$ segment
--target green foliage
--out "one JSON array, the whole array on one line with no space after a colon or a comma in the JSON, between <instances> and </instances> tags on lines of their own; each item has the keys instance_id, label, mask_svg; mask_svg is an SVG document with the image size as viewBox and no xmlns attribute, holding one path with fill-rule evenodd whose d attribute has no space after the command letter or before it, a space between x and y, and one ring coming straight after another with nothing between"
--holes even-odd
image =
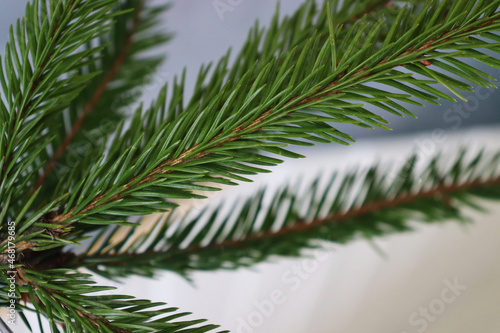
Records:
<instances>
[{"instance_id":1,"label":"green foliage","mask_svg":"<svg viewBox=\"0 0 500 333\"><path fill-rule=\"evenodd\" d=\"M0 154L2 158L0 162L0 189L1 221L24 217L16 215L27 205L31 195L29 189L44 161L40 160L39 156L52 139L53 134L46 129L78 95L97 73L93 72L80 72L84 66L90 66L101 47L82 49L83 45L90 43L108 30L117 14L111 10L117 4L117 0L75 1L49 1L42 0L27 5L25 17L17 22L15 29L11 27L9 39L0 68L0 79L2 90L2 98L0 102Z\"/></svg>"},{"instance_id":2,"label":"green foliage","mask_svg":"<svg viewBox=\"0 0 500 333\"><path fill-rule=\"evenodd\" d=\"M342 244L361 237L370 239L392 233L412 230L415 222L440 223L451 220L468 221L462 212L468 208L481 209L477 199L500 200L500 151L495 154L482 152L470 157L464 149L457 157L439 154L424 166L418 166L416 155L411 157L398 169L376 165L368 169L333 174L329 179L317 178L304 186L289 184L274 192L262 190L247 199L220 205L212 210L209 206L199 212L195 211L178 218L174 214L159 216L152 229L132 242L128 241L133 234L119 236L121 229L114 227L102 232L82 255L73 259L70 265L86 267L106 277L113 278L134 274L153 276L156 269L165 269L174 271L185 276L193 270L232 269L242 266L249 266L267 259L270 255L299 256L302 249L314 247L316 239Z\"/></svg>"},{"instance_id":3,"label":"green foliage","mask_svg":"<svg viewBox=\"0 0 500 333\"><path fill-rule=\"evenodd\" d=\"M353 141L351 137L333 127L331 123L348 123L369 128L373 126L387 128L384 118L367 110L364 105L368 104L394 114L411 114L404 103L423 105L417 100L437 104L439 98L454 99L432 86L441 83L458 95L457 89L469 91L473 89L467 84L448 75L453 74L489 87L488 74L472 70L457 58L472 57L496 66L495 60L475 49L480 48L497 52L496 36L487 31L498 29L500 13L494 12L494 4L477 5L473 11L463 12L455 17L447 13L470 7L469 2L430 2L415 16L409 7L401 8L382 43L378 43L384 30L381 23L358 21L349 28L342 40L335 35L335 47L329 39L323 42L320 31L290 51L264 59L260 69L254 61L246 62L246 56L276 42L280 29L271 29L265 39L255 30L249 37L249 42L235 61L235 69L229 70L227 56L216 67L209 82L209 87L219 87L218 91L201 98L207 105L196 102L182 103L183 82L174 86L172 99L167 107L165 100L166 88L161 92L157 102L145 111L138 109L128 129L118 131L107 152L86 171L87 179L71 179L70 196L58 202L61 212L52 221L58 224L78 223L109 224L124 216L142 215L169 210L174 206L172 198L200 198L192 190L217 190L198 183L205 182L232 184L232 180L247 181L245 176L267 171L265 167L276 165L280 160L265 153L295 158L301 156L283 148L290 144L309 145L315 142L335 142L343 144ZM440 61L443 72L421 65L427 62ZM375 87L373 83L397 88L401 93L388 93L381 87ZM206 71L202 70L198 82L203 82ZM307 6L300 8L313 17ZM200 88L196 88L193 96L200 96ZM339 63L331 62L334 55ZM480 34L483 38L477 39L474 34Z\"/></svg>"},{"instance_id":4,"label":"green foliage","mask_svg":"<svg viewBox=\"0 0 500 333\"><path fill-rule=\"evenodd\" d=\"M24 269L24 278L32 282L20 288L20 292L28 294L35 308L22 307L24 311L35 311L46 314L49 321L51 332L62 332L57 324L64 324L63 332L128 332L132 330L136 332L170 332L199 333L211 331L218 326L212 325L199 325L205 320L183 321L177 320L190 313L179 313L176 308L166 307L161 303L138 299L130 296L110 294L111 287L95 286L89 275L66 269L54 269L43 272ZM44 332L43 326L39 325L40 332Z\"/></svg>"},{"instance_id":5,"label":"green foliage","mask_svg":"<svg viewBox=\"0 0 500 333\"><path fill-rule=\"evenodd\" d=\"M93 156L100 155L106 137L114 131L119 123L129 115L128 109L141 95L141 91L149 82L163 60L163 55L151 55L151 50L169 40L171 36L157 29L160 16L169 6L144 6L144 0L130 0L122 2L113 11L126 13L117 17L111 30L100 38L99 42L104 48L94 56L96 61L81 69L81 71L98 73L61 116L60 121L52 124L56 127L49 132L58 133L45 153L48 155L41 158L46 161L53 159L56 163L43 170L47 177L40 176L38 184L44 184L40 195L44 200L55 199L52 191L59 184L66 184L64 177L81 163L87 163ZM61 124L75 124L72 126L61 126ZM93 48L88 43L85 48ZM78 173L78 177L86 176ZM69 147L66 142L71 142ZM52 173L49 167L53 168Z\"/></svg>"},{"instance_id":6,"label":"green foliage","mask_svg":"<svg viewBox=\"0 0 500 333\"><path fill-rule=\"evenodd\" d=\"M274 194L264 190L243 202L229 216L222 206L179 218L172 215L178 199L204 198L198 191L219 191L219 185L233 185L288 159L303 157L285 148L290 145L311 146L317 142L347 144L353 141L349 134L334 127L339 124L390 129L382 113L413 116L408 105L439 104L439 99L464 99L460 91L473 91L468 83L491 88L494 78L463 61L466 57L500 69L500 61L491 55L499 53L500 0L408 1L404 6L383 0L325 1L322 6L308 0L292 16L280 18L278 10L266 30L255 24L238 55L225 54L218 63L201 67L192 95L185 95L185 71L162 89L150 107L135 104L145 83L164 58L150 52L171 37L158 29L160 15L168 6L153 7L141 0L34 0L12 30L0 68L0 303L9 302L7 270L17 271L16 294L33 305L18 303L20 310L46 316L53 332L206 332L217 328L197 321L177 321L185 315L158 303L108 293L109 287L94 286L91 276L75 271L82 266L111 279L132 274L151 276L159 269L169 269L185 276L191 271L248 266L274 255L297 256L320 240L344 243L361 236L369 238L411 229L413 222L437 223L450 219L464 221L463 207L478 208L475 198L500 199L498 155L481 154L467 159L463 151L448 170L441 168L439 155L419 172L414 157L392 177L386 168L376 166L364 171L340 173L330 179L327 189L319 187L319 178L300 192L290 184ZM158 219L148 235L131 242L137 224L132 217L171 211ZM90 246L76 254L72 251L89 237ZM15 222L16 236L9 238L8 224ZM7 254L13 243L17 250L14 260ZM124 225L130 232L115 242ZM132 106L137 109L132 115L125 111ZM89 143L88 135L99 135Z\"/></svg>"}]
</instances>

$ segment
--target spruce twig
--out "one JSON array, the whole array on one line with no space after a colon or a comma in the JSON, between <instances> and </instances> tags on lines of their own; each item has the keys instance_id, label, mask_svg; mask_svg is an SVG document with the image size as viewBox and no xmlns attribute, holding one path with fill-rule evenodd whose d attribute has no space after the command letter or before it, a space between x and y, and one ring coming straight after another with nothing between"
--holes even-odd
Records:
<instances>
[{"instance_id":1,"label":"spruce twig","mask_svg":"<svg viewBox=\"0 0 500 333\"><path fill-rule=\"evenodd\" d=\"M134 17L130 31L110 70L109 71L95 90L91 100L87 102L82 112L73 124L71 129L64 139L62 144L57 149L43 171L32 191L33 193L44 183L46 178L53 170L57 161L63 154L66 150L76 134L80 131L84 120L89 113L93 111L110 84L114 79L120 70L130 51L134 37L139 27L141 11L142 11L144 4L144 0L140 0L138 7L134 13Z\"/></svg>"}]
</instances>

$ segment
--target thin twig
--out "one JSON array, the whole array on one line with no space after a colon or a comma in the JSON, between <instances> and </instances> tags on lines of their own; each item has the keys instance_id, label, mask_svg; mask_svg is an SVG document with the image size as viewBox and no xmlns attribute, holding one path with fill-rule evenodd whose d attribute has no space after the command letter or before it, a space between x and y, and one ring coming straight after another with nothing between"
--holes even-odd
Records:
<instances>
[{"instance_id":1,"label":"thin twig","mask_svg":"<svg viewBox=\"0 0 500 333\"><path fill-rule=\"evenodd\" d=\"M275 232L271 231L253 234L243 239L223 242L209 246L210 247L224 248L229 247L239 247L243 246L248 242L268 238L273 238L288 235L294 233L299 233L307 231L332 223L336 223L348 221L354 218L363 216L378 212L387 209L392 209L424 199L438 199L449 204L450 200L449 195L458 192L484 186L500 185L500 177L485 181L477 180L461 184L447 185L441 185L433 189L412 194L408 194L390 199L385 199L365 204L359 207L353 208L345 212L331 214L323 218L317 218L309 221L305 220L300 220ZM197 246L185 250L185 252L196 252L204 248L203 246Z\"/></svg>"},{"instance_id":2,"label":"thin twig","mask_svg":"<svg viewBox=\"0 0 500 333\"><path fill-rule=\"evenodd\" d=\"M402 206L407 205L419 200L430 199L440 200L446 203L450 203L450 196L458 192L464 191L486 186L500 185L500 177L486 180L477 180L466 182L461 184L439 185L432 189L425 190L410 194L403 195L388 199L383 199L367 203L358 207L354 207L344 212L333 213L321 218L316 218L312 220L298 220L294 222L287 222L288 225L276 231L270 231L251 234L238 240L228 240L217 243L211 243L204 245L198 245L189 247L172 253L173 256L178 256L191 254L210 249L216 249L239 248L247 246L249 242L276 238L293 234L299 234L305 232L330 224L349 222L350 220L389 209L395 209ZM141 253L133 253L99 254L88 256L80 256L78 259L72 258L71 267L78 267L84 264L86 258L99 259L99 258L106 259L106 264L113 264L115 261L109 261L108 258L116 258L117 264L123 264L129 256L135 257L140 256L149 257L155 254L162 253L157 251L146 251Z\"/></svg>"}]
</instances>

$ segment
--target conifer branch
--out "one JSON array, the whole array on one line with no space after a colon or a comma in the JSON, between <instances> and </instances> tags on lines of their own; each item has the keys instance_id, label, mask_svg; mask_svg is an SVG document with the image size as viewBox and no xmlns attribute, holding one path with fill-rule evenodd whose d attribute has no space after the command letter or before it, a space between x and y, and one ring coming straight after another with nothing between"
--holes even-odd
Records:
<instances>
[{"instance_id":1,"label":"conifer branch","mask_svg":"<svg viewBox=\"0 0 500 333\"><path fill-rule=\"evenodd\" d=\"M100 71L99 75L95 77L65 111L60 123L54 122L56 126L49 131L57 134L45 153L40 156L41 161L54 160L58 151L63 153L54 161L40 167L40 171L50 166L54 172L47 174L35 205L42 205L46 202L58 198L58 191L66 192L72 178L79 179L87 174L86 167L103 154L101 144L105 143L106 137L114 131L118 125L130 115L129 107L142 95L141 89L150 82L159 66L165 58L165 54L156 54L152 49L170 40L171 34L158 27L163 13L171 6L167 5L154 6L143 0L124 0L113 11L118 13L126 12L116 18L113 28L99 39L99 43L103 48L96 57L97 62L88 66L84 71ZM65 144L70 136L71 141L69 146ZM80 127L78 131L73 130L75 125ZM79 120L82 116L86 117L84 122ZM68 126L61 126L62 122ZM64 152L60 147L65 147Z\"/></svg>"},{"instance_id":2,"label":"conifer branch","mask_svg":"<svg viewBox=\"0 0 500 333\"><path fill-rule=\"evenodd\" d=\"M53 55L49 52L43 59L40 65L38 66L33 74L32 83L26 95L25 99L27 102L12 112L13 114L13 119L8 130L9 137L14 137L15 126L18 120L25 118L26 114L33 103L33 96L37 89L40 83L44 78L43 74L49 61ZM58 33L64 18L65 17L70 15L74 2L70 2L65 9L65 13L51 22L50 37L56 45L62 33ZM2 154L2 159L5 160L0 171L0 179L5 179L6 177L7 168L12 161L12 152L8 152L9 141L4 142L5 153ZM11 42L15 48L14 40L11 38Z\"/></svg>"},{"instance_id":3,"label":"conifer branch","mask_svg":"<svg viewBox=\"0 0 500 333\"><path fill-rule=\"evenodd\" d=\"M172 270L186 276L191 270L204 269L234 268L253 264L265 260L271 255L301 256L301 249L314 247L314 240L324 240L336 243L345 243L360 237L371 238L411 230L415 222L440 223L451 220L464 221L464 208L482 209L476 198L500 201L500 154L482 153L471 156L463 149L449 166L444 167L444 163L450 161L450 157L438 154L422 168L417 168L417 158L412 156L400 170L392 172L387 168L376 165L368 170L334 174L322 188L319 177L304 188L287 185L273 194L264 190L246 200L236 209L233 202L227 203L233 208L228 213L223 204L214 209L206 208L199 213L189 214L180 218L172 215L160 217L150 232L132 242L117 241L118 229L113 228L101 233L84 253L70 259L65 265L72 267L84 266L106 277L134 274L153 276L158 269ZM266 202L266 193L272 197L271 202Z\"/></svg>"},{"instance_id":4,"label":"conifer branch","mask_svg":"<svg viewBox=\"0 0 500 333\"><path fill-rule=\"evenodd\" d=\"M47 177L53 170L57 161L63 154L66 150L76 134L80 131L84 120L86 116L95 109L109 85L115 78L123 65L130 52L134 36L139 28L141 13L143 9L145 0L139 0L139 3L134 12L134 16L131 29L120 51L118 52L113 64L108 72L97 87L90 101L86 103L83 110L74 123L70 131L66 135L62 143L56 150L54 154L46 166L32 191L33 192L42 185Z\"/></svg>"},{"instance_id":5,"label":"conifer branch","mask_svg":"<svg viewBox=\"0 0 500 333\"><path fill-rule=\"evenodd\" d=\"M194 333L212 331L217 326L201 324L204 320L175 321L186 314L160 304L124 295L94 295L111 288L94 285L89 275L76 271L82 266L111 279L132 274L151 276L159 269L168 269L187 276L190 271L248 266L272 256L299 256L319 239L342 244L360 236L370 238L412 229L414 220L435 224L447 220L467 221L462 208L481 208L476 199L500 200L500 153L468 156L465 150L459 153L451 167L443 167L440 155L418 170L415 156L392 178L389 169L378 167L335 175L323 189L318 178L303 191L289 185L275 193L266 207L264 190L226 213L223 205L179 218L172 214L160 216L148 234L131 239L134 228L116 243L122 226L137 226L127 218L175 209L175 199L203 198L198 190L218 190L217 184L233 185L282 162L273 156L303 157L284 148L289 145L312 146L315 142L348 144L353 138L332 126L341 122L368 128L388 128L385 118L366 109L366 105L397 115L413 115L404 104L438 103L439 99L455 100L434 86L441 85L462 100L461 91L473 91L469 83L491 88L493 77L458 59L471 58L500 69L500 61L478 50L500 53L500 1L459 0L455 1L411 0L403 7L386 0L326 1L322 7L309 0L291 16L280 19L277 12L266 31L255 25L239 54L231 60L229 52L216 64L201 67L192 97L184 102L185 72L160 91L158 99L145 110L141 104L130 120L121 108L134 102L150 71L160 65L161 59L142 52L170 39L165 33L151 31L164 7L141 8L144 0L35 0L26 9L26 17L12 29L0 71L0 236L10 234L0 242L0 305L7 303L8 267L18 272L15 294L35 307L19 304L21 312L33 310L46 316L53 332L147 332L152 331ZM107 133L70 167L58 174L57 163L69 156L72 145L83 142L86 131L97 129L105 114L111 121L113 133ZM62 247L80 245L87 237L94 237L85 252L73 253ZM398 92L388 92L379 86L393 87ZM118 99L119 107L108 107Z\"/></svg>"},{"instance_id":6,"label":"conifer branch","mask_svg":"<svg viewBox=\"0 0 500 333\"><path fill-rule=\"evenodd\" d=\"M378 54L356 66L354 70L348 69L338 70L329 81L318 88L311 89L306 93L293 95L278 103L278 106L264 109L254 116L250 123L246 118L243 122L236 123L227 130L223 130L201 144L193 144L190 148L186 148L176 156L164 160L151 170L134 177L118 188L113 188L90 200L88 204L70 209L66 208L66 212L56 216L51 220L53 224L64 224L84 217L94 211L100 211L105 207L128 196L136 190L142 188L146 185L162 181L157 177L171 174L175 174L177 170L182 170L182 166L209 157L219 148L224 148L229 144L250 136L255 133L267 129L262 124L272 125L273 121L286 124L287 116L296 111L307 108L314 108L319 104L331 101L333 96L339 96L342 100L342 94L351 92L353 88L365 82L379 82L391 79L391 75L383 76L398 66L407 66L425 60L429 61L424 55L429 54L435 54L438 49L463 41L465 37L475 34L480 31L495 29L499 24L500 13L493 13L489 16L471 21L465 27L459 25L447 30L440 29L439 35L435 34L428 38L422 37L419 42L412 43L383 58ZM370 66L366 64L373 58L380 58ZM341 57L340 64L351 61ZM424 19L427 13L424 11L419 18ZM430 61L440 55L429 57ZM384 49L381 54L389 53ZM199 113L198 120L203 115Z\"/></svg>"},{"instance_id":7,"label":"conifer branch","mask_svg":"<svg viewBox=\"0 0 500 333\"><path fill-rule=\"evenodd\" d=\"M500 177L486 180L476 180L461 184L440 185L427 191L423 190L417 193L411 194L403 194L399 196L366 204L360 207L351 207L349 210L332 214L325 217L319 217L310 221L302 220L297 220L291 223L292 224L277 231L271 231L253 234L241 240L226 241L208 246L199 246L187 248L184 253L196 253L208 247L213 248L223 249L246 246L250 242L276 238L294 233L303 233L323 226L329 223L333 223L348 222L349 220L380 212L384 210L396 209L406 205L414 203L421 200L430 199L435 199L447 205L451 206L450 197L459 192L470 192L493 186L500 185Z\"/></svg>"},{"instance_id":8,"label":"conifer branch","mask_svg":"<svg viewBox=\"0 0 500 333\"><path fill-rule=\"evenodd\" d=\"M155 303L145 300L136 299L130 296L108 294L112 287L94 286L89 274L83 274L76 271L62 269L48 270L40 272L24 268L23 277L25 284L19 288L27 294L29 299L37 311L46 315L53 332L60 332L58 325L64 326L64 332L79 332L98 333L103 331L120 333L137 332L154 332L158 331L172 333L178 332L189 333L207 332L215 330L218 326L207 324L200 325L206 320L198 320L178 321L178 319L189 314L177 312L177 308L165 307L163 303ZM108 293L101 295L94 294L103 291ZM24 306L25 311L30 309Z\"/></svg>"},{"instance_id":9,"label":"conifer branch","mask_svg":"<svg viewBox=\"0 0 500 333\"><path fill-rule=\"evenodd\" d=\"M38 0L26 7L26 17L18 23L16 29L11 29L3 63L0 67L0 79L2 90L2 98L0 102L0 189L1 220L6 216L10 220L30 199L29 192L24 191L25 185L29 185L36 175L40 162L38 156L51 140L50 134L46 131L46 124L60 113L78 94L95 73L79 73L81 66L92 61L92 57L98 52L100 48L91 48L81 51L81 46L97 38L107 31L115 14L109 11L116 0L96 0L91 3L83 0L63 1L48 5L45 0ZM85 36L75 35L75 30L87 27Z\"/></svg>"},{"instance_id":10,"label":"conifer branch","mask_svg":"<svg viewBox=\"0 0 500 333\"><path fill-rule=\"evenodd\" d=\"M131 333L132 331L115 327L108 321L104 318L100 316L97 316L87 311L80 310L81 305L76 302L70 305L64 302L64 296L65 296L62 292L45 287L39 285L33 281L28 281L31 285L34 290L38 290L42 289L44 293L48 295L52 301L60 303L61 307L68 311L74 311L80 318L88 320L96 329L96 331L100 331L104 330L104 326L108 330L118 333ZM63 322L59 324L65 327L68 325ZM57 299L54 295L58 295Z\"/></svg>"}]
</instances>

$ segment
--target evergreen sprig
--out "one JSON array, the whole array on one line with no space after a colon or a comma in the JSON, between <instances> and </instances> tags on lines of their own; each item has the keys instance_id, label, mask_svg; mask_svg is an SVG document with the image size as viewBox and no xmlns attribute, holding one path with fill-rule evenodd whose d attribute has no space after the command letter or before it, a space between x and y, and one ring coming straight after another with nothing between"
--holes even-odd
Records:
<instances>
[{"instance_id":1,"label":"evergreen sprig","mask_svg":"<svg viewBox=\"0 0 500 333\"><path fill-rule=\"evenodd\" d=\"M22 219L18 214L29 205L31 193L25 189L32 185L43 162L39 157L52 140L53 133L47 130L49 126L78 95L97 73L89 71L81 72L83 66L90 66L96 60L94 56L101 50L100 46L83 49L83 45L90 43L107 31L113 23L113 18L120 13L112 11L118 0L105 0L87 1L79 0L51 2L37 0L27 5L25 17L17 22L16 29L11 28L9 38L0 67L0 80L2 91L2 97L0 101L0 185L0 221Z\"/></svg>"},{"instance_id":2,"label":"evergreen sprig","mask_svg":"<svg viewBox=\"0 0 500 333\"><path fill-rule=\"evenodd\" d=\"M179 218L172 215L178 199L203 198L199 191L219 190L219 184L232 185L282 162L276 155L294 158L303 156L284 149L290 145L310 146L317 142L348 144L354 139L334 126L339 123L389 129L387 121L374 110L414 117L407 105L439 104L438 99L464 98L459 91L472 91L470 83L491 88L494 78L461 60L467 57L500 69L500 61L490 55L499 53L500 0L412 0L401 6L385 0L327 1L321 6L309 0L292 15L281 20L277 11L267 30L255 24L241 50L233 59L229 52L216 64L201 67L191 98L185 97L185 72L162 90L149 108L141 104L132 116L123 111L134 103L151 73L163 60L149 51L169 39L169 35L156 29L165 6L152 7L144 0L35 0L26 7L26 16L12 28L0 70L0 303L9 302L7 269L15 272L21 317L30 326L22 311L35 311L46 316L54 332L207 332L217 327L197 321L177 321L185 315L161 304L122 295L95 295L111 289L93 285L92 277L76 270L84 266L111 279L132 274L151 276L159 269L170 269L187 277L190 271L248 266L274 255L297 256L320 240L343 243L361 236L369 238L411 229L413 220L438 224L447 219L464 220L463 207L479 208L476 198L500 199L498 154L481 153L468 159L464 150L447 169L441 166L442 159L437 155L424 169L417 169L415 156L391 178L388 169L376 165L365 171L344 172L332 177L327 188L319 187L319 178L307 186L305 194L289 184L275 194L262 190L228 215L223 206ZM85 133L98 130L103 119L108 119L108 132L84 150L70 167L63 165L74 147L86 143ZM131 217L170 211L169 215L159 217L148 234L134 240L135 225ZM93 238L81 253L65 245L79 246L86 238ZM11 220L15 224L16 237L7 237ZM9 253L12 243L17 251L13 260ZM120 239L123 225L131 230ZM268 205L265 195L273 195ZM447 87L449 95L438 88Z\"/></svg>"},{"instance_id":3,"label":"evergreen sprig","mask_svg":"<svg viewBox=\"0 0 500 333\"><path fill-rule=\"evenodd\" d=\"M171 35L158 30L159 16L168 9L168 5L157 6L145 5L145 0L128 0L118 5L113 11L125 13L117 17L111 31L100 37L99 44L106 47L94 56L99 60L90 64L85 70L91 72L99 72L71 104L66 113L62 114L60 123L73 124L72 126L61 126L58 122L51 132L59 134L51 143L51 147L45 151L48 155L41 159L48 161L35 186L44 185L45 192L40 195L46 199L52 198L51 189L65 183L64 178L71 170L100 152L100 147L106 138L128 114L124 111L141 95L141 91L149 82L163 60L163 55L151 55L151 50L169 40ZM86 45L88 49L93 45Z\"/></svg>"},{"instance_id":4,"label":"evergreen sprig","mask_svg":"<svg viewBox=\"0 0 500 333\"><path fill-rule=\"evenodd\" d=\"M498 2L478 3L467 1L447 2L429 1L418 15L407 22L413 11L403 7L382 43L378 43L382 25L358 22L349 28L344 40L320 42L319 33L307 40L294 63L295 50L278 55L268 60L251 82L256 64L248 65L249 69L234 77L223 62L212 75L218 80L209 84L221 89L202 109L195 103L185 110L182 97L182 83L174 91L175 96L167 108L164 100L166 93L164 89L155 105L144 112L139 109L127 130L118 132L105 155L88 170L88 179L74 181L68 199L58 203L62 210L50 221L58 225L75 223L108 224L123 216L143 215L170 209L175 205L168 199L200 197L190 191L216 189L199 184L205 182L232 184L231 179L246 181L244 176L267 171L261 167L276 165L281 160L262 154L266 152L287 157L302 157L283 148L290 144L309 145L313 142L336 142L344 144L353 139L335 128L330 123L349 123L367 127L376 126L387 128L383 118L365 109L362 105L369 104L395 114L412 114L403 103L422 105L411 97L435 104L438 98L454 100L431 85L441 83L461 98L457 89L471 91L469 85L429 66L433 62L450 74L490 87L489 76L456 59L460 57L471 57L497 67L498 61L478 51L480 47L496 52L498 36L490 33L499 27L500 13L495 12ZM402 93L389 93L370 84L376 83L398 88ZM267 42L256 34L253 51ZM332 23L333 39L337 28ZM401 66L412 73L399 70ZM273 33L267 38L273 41Z\"/></svg>"},{"instance_id":5,"label":"evergreen sprig","mask_svg":"<svg viewBox=\"0 0 500 333\"><path fill-rule=\"evenodd\" d=\"M49 322L51 332L61 332L61 325L64 332L114 332L118 333L141 332L168 332L201 333L214 330L218 326L207 324L202 324L205 320L180 321L179 319L190 314L178 312L178 308L165 307L165 303L142 300L126 295L117 295L109 293L114 287L96 286L90 275L67 269L53 269L42 272L25 269L22 278L26 284L19 289L32 300L33 308L23 307L24 311L35 311L46 314ZM40 322L39 331L45 332Z\"/></svg>"},{"instance_id":6,"label":"evergreen sprig","mask_svg":"<svg viewBox=\"0 0 500 333\"><path fill-rule=\"evenodd\" d=\"M237 77L249 70L250 64L255 63L261 70L267 62L266 60L274 57L276 50L269 47L271 45L275 46L280 53L287 53L294 47L290 62L296 61L299 54L300 47L309 36L319 30L323 31L321 39L325 40L328 35L328 23L326 11L318 9L315 2L308 2L299 9L292 17L283 19L281 24L278 20L278 13L276 13L264 43L262 41L263 32L257 26L250 32L249 39L238 57L237 63L233 65L229 78L225 78L230 54L229 53L220 61L210 80L206 79L210 66L201 68L194 93L186 108L189 109L189 105L194 106L198 109L203 108L210 101L220 97L222 82L226 80L226 86L236 88L239 84ZM148 136L158 132L160 124L171 122L177 115L185 110L183 105L184 83L184 74L180 83L174 82L173 93L175 97L171 102L167 112L165 108L165 91L161 93L157 104L152 106L147 112L143 119L136 118L138 127L143 126L143 135ZM366 3L360 3L356 6L348 5L340 6L337 2L333 16L339 23L346 22L354 22L360 12L371 12L376 9L378 14L384 14L393 19L398 15L395 7L387 7L383 6L388 1L377 1ZM73 176L77 181L81 179L80 175L86 175L92 172L92 164L88 163L78 174L75 170ZM118 151L108 160L115 160L123 151ZM89 160L92 156L99 157L103 154L97 153L89 155ZM52 197L60 194L56 191L52 191ZM142 143L146 142L149 137L142 137ZM160 108L164 114L158 115ZM260 50L262 44L268 45ZM100 161L94 161L94 164L100 164ZM128 140L129 145L134 143ZM145 148L143 143L141 149ZM344 32L344 28L339 31Z\"/></svg>"},{"instance_id":7,"label":"evergreen sprig","mask_svg":"<svg viewBox=\"0 0 500 333\"><path fill-rule=\"evenodd\" d=\"M359 237L370 239L392 233L412 230L416 222L439 223L452 220L467 221L464 211L468 208L482 210L478 199L500 200L500 153L481 152L472 156L464 149L455 157L439 154L422 166L416 155L410 157L399 169L375 165L365 170L334 173L329 179L317 178L307 184L288 184L275 191L262 190L246 199L197 210L180 217L174 214L159 215L148 231L135 236L132 229L127 235L120 228L114 227L103 230L80 256L74 258L67 264L77 267L82 266L109 278L123 277L132 274L152 277L158 269L172 270L186 276L193 270L232 269L261 262L273 255L288 256L300 256L303 249L318 246L314 241L321 240L343 244Z\"/></svg>"}]
</instances>

